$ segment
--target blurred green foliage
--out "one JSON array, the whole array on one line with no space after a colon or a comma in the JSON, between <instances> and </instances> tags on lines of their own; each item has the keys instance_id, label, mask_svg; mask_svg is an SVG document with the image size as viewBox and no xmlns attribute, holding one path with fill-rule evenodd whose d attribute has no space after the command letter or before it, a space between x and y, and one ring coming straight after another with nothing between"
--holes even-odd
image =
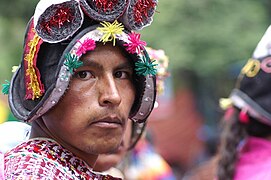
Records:
<instances>
[{"instance_id":1,"label":"blurred green foliage","mask_svg":"<svg viewBox=\"0 0 271 180\"><path fill-rule=\"evenodd\" d=\"M202 114L207 124L211 124L215 126L223 113L219 107L218 100L222 97L227 97L234 86L236 79L241 68L251 56L255 47L265 31L270 24L270 7L271 1L265 0L173 0L160 0L156 15L151 26L143 29L143 37L148 43L148 45L158 49L164 49L170 60L170 67L175 91L183 87L192 89L195 95L197 108Z\"/></svg>"},{"instance_id":2,"label":"blurred green foliage","mask_svg":"<svg viewBox=\"0 0 271 180\"><path fill-rule=\"evenodd\" d=\"M34 11L35 4L39 1L27 0L18 0L14 1L6 0L1 0L0 3L0 82L4 82L5 79L10 79L12 74L11 72L12 66L18 65L20 62L22 53L23 43L23 39L26 26L27 23Z\"/></svg>"},{"instance_id":3,"label":"blurred green foliage","mask_svg":"<svg viewBox=\"0 0 271 180\"><path fill-rule=\"evenodd\" d=\"M227 72L228 66L234 62L243 60L249 58L252 53L253 49L268 26L269 24L267 9L263 1L247 0L161 0L152 25L144 30L143 36L152 47L164 49L170 58L171 67L173 70L184 67L193 71L200 76L211 76Z\"/></svg>"}]
</instances>

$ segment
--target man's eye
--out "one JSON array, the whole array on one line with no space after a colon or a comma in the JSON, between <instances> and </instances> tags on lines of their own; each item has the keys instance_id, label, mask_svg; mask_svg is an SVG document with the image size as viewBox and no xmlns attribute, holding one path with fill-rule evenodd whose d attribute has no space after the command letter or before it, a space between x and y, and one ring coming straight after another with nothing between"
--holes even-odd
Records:
<instances>
[{"instance_id":1,"label":"man's eye","mask_svg":"<svg viewBox=\"0 0 271 180\"><path fill-rule=\"evenodd\" d=\"M75 73L75 77L80 79L87 80L94 77L91 72L87 71L80 71Z\"/></svg>"},{"instance_id":2,"label":"man's eye","mask_svg":"<svg viewBox=\"0 0 271 180\"><path fill-rule=\"evenodd\" d=\"M121 78L124 79L125 77L125 79L129 77L129 74L127 72L123 71L117 71L115 74L116 79L117 78Z\"/></svg>"}]
</instances>

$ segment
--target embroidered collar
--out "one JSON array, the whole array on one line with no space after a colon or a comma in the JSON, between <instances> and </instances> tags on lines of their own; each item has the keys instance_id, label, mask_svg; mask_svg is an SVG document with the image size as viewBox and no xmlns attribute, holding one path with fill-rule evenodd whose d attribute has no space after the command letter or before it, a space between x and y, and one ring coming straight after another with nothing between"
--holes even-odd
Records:
<instances>
[{"instance_id":1,"label":"embroidered collar","mask_svg":"<svg viewBox=\"0 0 271 180\"><path fill-rule=\"evenodd\" d=\"M46 161L54 161L56 166L61 165L64 171L66 172L70 171L73 176L79 179L94 179L103 180L118 179L111 176L92 172L92 168L85 163L85 162L63 147L55 141L51 139L45 138L34 138L36 139L31 139L21 144L15 148L5 154L7 159L11 159L17 156L27 156L31 155L32 158L42 159Z\"/></svg>"}]
</instances>

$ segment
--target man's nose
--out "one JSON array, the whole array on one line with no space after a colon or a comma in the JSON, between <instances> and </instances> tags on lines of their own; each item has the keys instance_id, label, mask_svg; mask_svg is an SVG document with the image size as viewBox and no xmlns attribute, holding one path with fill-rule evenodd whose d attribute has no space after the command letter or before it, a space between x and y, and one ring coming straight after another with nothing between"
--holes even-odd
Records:
<instances>
[{"instance_id":1,"label":"man's nose","mask_svg":"<svg viewBox=\"0 0 271 180\"><path fill-rule=\"evenodd\" d=\"M121 100L121 98L118 87L113 76L109 75L108 74L105 78L101 79L99 90L100 90L99 102L101 106L115 106L120 104Z\"/></svg>"}]
</instances>

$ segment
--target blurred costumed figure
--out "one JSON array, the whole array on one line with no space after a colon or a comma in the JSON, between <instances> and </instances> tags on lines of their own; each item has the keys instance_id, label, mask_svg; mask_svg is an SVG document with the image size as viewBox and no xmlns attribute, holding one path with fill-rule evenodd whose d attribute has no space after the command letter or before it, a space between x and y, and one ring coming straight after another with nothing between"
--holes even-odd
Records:
<instances>
[{"instance_id":1,"label":"blurred costumed figure","mask_svg":"<svg viewBox=\"0 0 271 180\"><path fill-rule=\"evenodd\" d=\"M264 180L271 179L271 106L271 65L271 27L270 25L266 32L258 44L254 52L252 57L248 60L246 65L242 69L237 81L236 86L232 91L228 99L221 101L223 106L227 108L227 110L224 117L220 151L218 155L218 159L217 180Z\"/></svg>"}]
</instances>

